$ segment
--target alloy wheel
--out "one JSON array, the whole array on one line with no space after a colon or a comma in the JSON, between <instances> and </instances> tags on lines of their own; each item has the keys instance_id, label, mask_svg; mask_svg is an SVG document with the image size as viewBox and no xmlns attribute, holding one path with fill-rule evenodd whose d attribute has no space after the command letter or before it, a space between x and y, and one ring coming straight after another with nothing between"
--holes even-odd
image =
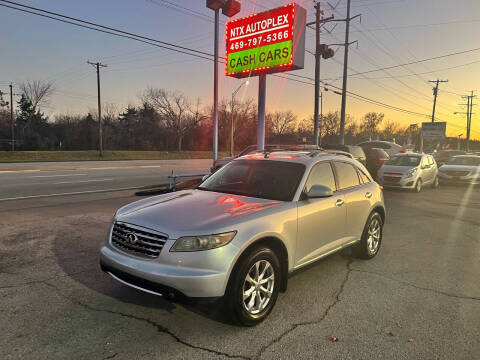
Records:
<instances>
[{"instance_id":1,"label":"alloy wheel","mask_svg":"<svg viewBox=\"0 0 480 360\"><path fill-rule=\"evenodd\" d=\"M381 236L381 226L380 221L376 218L374 218L371 222L368 228L367 248L370 254L375 254L378 250L380 242Z\"/></svg>"},{"instance_id":2,"label":"alloy wheel","mask_svg":"<svg viewBox=\"0 0 480 360\"><path fill-rule=\"evenodd\" d=\"M260 260L252 265L245 278L243 286L243 304L245 309L249 314L256 315L266 308L272 296L275 282L275 275L273 266L266 260Z\"/></svg>"}]
</instances>

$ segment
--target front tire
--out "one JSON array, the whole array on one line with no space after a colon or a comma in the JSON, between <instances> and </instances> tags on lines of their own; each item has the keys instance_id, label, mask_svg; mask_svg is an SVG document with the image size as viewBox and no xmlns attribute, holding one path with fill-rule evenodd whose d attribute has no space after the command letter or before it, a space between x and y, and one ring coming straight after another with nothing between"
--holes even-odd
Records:
<instances>
[{"instance_id":1,"label":"front tire","mask_svg":"<svg viewBox=\"0 0 480 360\"><path fill-rule=\"evenodd\" d=\"M415 185L414 191L417 193L420 193L422 189L422 180L420 179L418 179Z\"/></svg>"},{"instance_id":2,"label":"front tire","mask_svg":"<svg viewBox=\"0 0 480 360\"><path fill-rule=\"evenodd\" d=\"M432 185L433 188L436 189L439 187L439 182L438 175L437 178L436 176Z\"/></svg>"},{"instance_id":3,"label":"front tire","mask_svg":"<svg viewBox=\"0 0 480 360\"><path fill-rule=\"evenodd\" d=\"M273 308L277 299L281 281L281 277L280 264L277 256L269 247L261 246L254 249L247 254L235 268L229 283L225 299L227 310L231 318L237 323L247 326L253 326L263 321L269 314Z\"/></svg>"},{"instance_id":4,"label":"front tire","mask_svg":"<svg viewBox=\"0 0 480 360\"><path fill-rule=\"evenodd\" d=\"M373 212L369 217L367 221L360 241L353 250L355 256L364 259L370 259L374 257L379 251L383 235L383 221L381 215L377 212Z\"/></svg>"}]
</instances>

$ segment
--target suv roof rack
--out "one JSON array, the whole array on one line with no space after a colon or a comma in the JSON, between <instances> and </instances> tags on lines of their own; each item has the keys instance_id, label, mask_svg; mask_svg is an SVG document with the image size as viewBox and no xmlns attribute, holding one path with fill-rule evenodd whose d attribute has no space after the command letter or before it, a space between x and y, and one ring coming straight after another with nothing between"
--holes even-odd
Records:
<instances>
[{"instance_id":1,"label":"suv roof rack","mask_svg":"<svg viewBox=\"0 0 480 360\"><path fill-rule=\"evenodd\" d=\"M340 155L348 157L353 159L353 155L347 152L337 150L321 149L323 150L314 151L309 153L308 155L311 157L315 157L323 155Z\"/></svg>"}]
</instances>

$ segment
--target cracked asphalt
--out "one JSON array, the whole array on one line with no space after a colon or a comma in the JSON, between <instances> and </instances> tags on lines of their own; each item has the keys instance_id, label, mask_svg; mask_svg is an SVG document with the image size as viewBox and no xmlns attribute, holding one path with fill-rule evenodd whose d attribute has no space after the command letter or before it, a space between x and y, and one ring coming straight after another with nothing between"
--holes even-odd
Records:
<instances>
[{"instance_id":1,"label":"cracked asphalt","mask_svg":"<svg viewBox=\"0 0 480 360\"><path fill-rule=\"evenodd\" d=\"M98 265L98 247L105 235L114 209L136 199L130 191L4 202L0 207L0 359L228 359L474 359L480 359L480 188L443 187L438 190L426 189L420 194L397 191L385 191L388 212L383 243L379 255L369 262L352 258L348 250L331 256L291 276L287 292L280 295L274 310L266 321L254 328L231 326L214 304L188 302L176 303L126 287L101 272Z\"/></svg>"}]
</instances>

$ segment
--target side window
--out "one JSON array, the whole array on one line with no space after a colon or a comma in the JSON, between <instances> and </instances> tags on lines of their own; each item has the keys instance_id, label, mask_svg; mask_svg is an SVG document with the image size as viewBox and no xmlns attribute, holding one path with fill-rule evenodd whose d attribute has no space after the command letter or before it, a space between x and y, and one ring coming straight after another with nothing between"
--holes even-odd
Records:
<instances>
[{"instance_id":1,"label":"side window","mask_svg":"<svg viewBox=\"0 0 480 360\"><path fill-rule=\"evenodd\" d=\"M370 183L372 181L369 176L368 176L359 168L357 168L360 178L363 184Z\"/></svg>"},{"instance_id":2,"label":"side window","mask_svg":"<svg viewBox=\"0 0 480 360\"><path fill-rule=\"evenodd\" d=\"M323 162L315 165L312 169L305 185L305 191L308 192L313 185L323 185L328 187L334 191L336 190L335 181L333 173L332 168L329 162Z\"/></svg>"},{"instance_id":3,"label":"side window","mask_svg":"<svg viewBox=\"0 0 480 360\"><path fill-rule=\"evenodd\" d=\"M423 156L425 157L422 157L421 163L421 167L426 166L428 164L427 157Z\"/></svg>"},{"instance_id":4,"label":"side window","mask_svg":"<svg viewBox=\"0 0 480 360\"><path fill-rule=\"evenodd\" d=\"M339 186L339 190L348 188L360 185L359 177L357 172L354 166L350 164L342 162L335 162L335 166L337 173Z\"/></svg>"}]
</instances>

